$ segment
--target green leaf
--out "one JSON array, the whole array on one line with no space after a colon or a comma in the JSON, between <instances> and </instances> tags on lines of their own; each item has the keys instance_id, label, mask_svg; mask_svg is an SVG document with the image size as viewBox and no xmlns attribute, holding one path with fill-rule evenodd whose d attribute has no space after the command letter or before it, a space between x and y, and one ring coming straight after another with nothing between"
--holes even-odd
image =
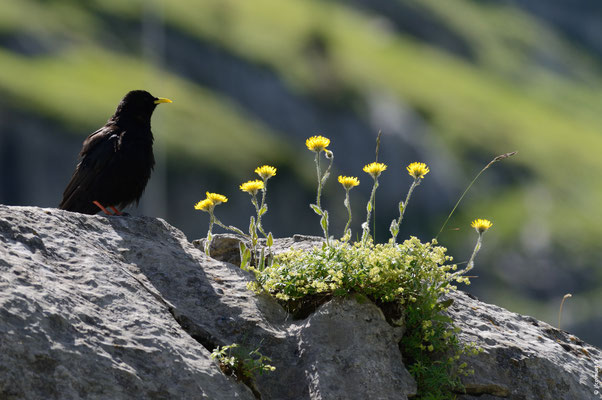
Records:
<instances>
[{"instance_id":1,"label":"green leaf","mask_svg":"<svg viewBox=\"0 0 602 400\"><path fill-rule=\"evenodd\" d=\"M310 204L310 208L317 214L321 216L323 215L323 213L321 209L316 205L314 204Z\"/></svg>"},{"instance_id":2,"label":"green leaf","mask_svg":"<svg viewBox=\"0 0 602 400\"><path fill-rule=\"evenodd\" d=\"M267 212L268 210L268 209L267 205L264 205L259 211L258 213L260 217L261 216Z\"/></svg>"},{"instance_id":3,"label":"green leaf","mask_svg":"<svg viewBox=\"0 0 602 400\"><path fill-rule=\"evenodd\" d=\"M240 252L241 262L240 268L244 270L246 270L251 258L251 252L243 242L239 242L239 248Z\"/></svg>"},{"instance_id":4,"label":"green leaf","mask_svg":"<svg viewBox=\"0 0 602 400\"><path fill-rule=\"evenodd\" d=\"M404 205L403 201L399 203L399 210L401 216L403 214L404 206Z\"/></svg>"},{"instance_id":5,"label":"green leaf","mask_svg":"<svg viewBox=\"0 0 602 400\"><path fill-rule=\"evenodd\" d=\"M366 208L366 209L369 214L372 210L372 202L368 202Z\"/></svg>"},{"instance_id":6,"label":"green leaf","mask_svg":"<svg viewBox=\"0 0 602 400\"><path fill-rule=\"evenodd\" d=\"M270 231L267 238L267 242L266 243L268 247L271 247L273 244L273 237L271 232Z\"/></svg>"},{"instance_id":7,"label":"green leaf","mask_svg":"<svg viewBox=\"0 0 602 400\"><path fill-rule=\"evenodd\" d=\"M212 236L211 232L209 232L206 239L204 248L206 255L210 256L210 247L212 240Z\"/></svg>"},{"instance_id":8,"label":"green leaf","mask_svg":"<svg viewBox=\"0 0 602 400\"><path fill-rule=\"evenodd\" d=\"M326 211L324 211L324 213L320 221L322 228L325 234L326 235L328 231L328 212Z\"/></svg>"},{"instance_id":9,"label":"green leaf","mask_svg":"<svg viewBox=\"0 0 602 400\"><path fill-rule=\"evenodd\" d=\"M453 321L450 317L442 314L436 314L432 316L432 320L445 323L452 323Z\"/></svg>"},{"instance_id":10,"label":"green leaf","mask_svg":"<svg viewBox=\"0 0 602 400\"><path fill-rule=\"evenodd\" d=\"M249 232L252 237L253 235L253 234L256 230L256 226L255 219L253 216L250 219Z\"/></svg>"},{"instance_id":11,"label":"green leaf","mask_svg":"<svg viewBox=\"0 0 602 400\"><path fill-rule=\"evenodd\" d=\"M444 301L438 303L439 308L443 310L446 309L453 304L454 300L452 299L448 299Z\"/></svg>"},{"instance_id":12,"label":"green leaf","mask_svg":"<svg viewBox=\"0 0 602 400\"><path fill-rule=\"evenodd\" d=\"M390 231L393 237L395 237L398 235L399 231L399 227L396 220L392 220L390 227Z\"/></svg>"}]
</instances>

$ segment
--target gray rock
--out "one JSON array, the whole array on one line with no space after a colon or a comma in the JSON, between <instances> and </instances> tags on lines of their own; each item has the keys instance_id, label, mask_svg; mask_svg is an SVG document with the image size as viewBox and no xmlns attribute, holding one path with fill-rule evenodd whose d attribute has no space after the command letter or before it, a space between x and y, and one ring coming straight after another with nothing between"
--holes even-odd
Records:
<instances>
[{"instance_id":1,"label":"gray rock","mask_svg":"<svg viewBox=\"0 0 602 400\"><path fill-rule=\"evenodd\" d=\"M332 301L306 320L294 321L271 297L254 295L246 287L252 276L234 265L209 258L191 244L181 232L158 218L89 216L52 209L0 206L0 380L0 398L19 399L193 399L253 399L253 393L248 388L223 374L209 356L213 348L235 342L272 358L277 371L258 376L254 389L262 399L285 399L366 398L405 399L416 390L395 347L400 334L385 322L377 308L370 304L359 304L353 299ZM344 347L332 342L349 335ZM352 324L361 324L362 330L349 331Z\"/></svg>"},{"instance_id":2,"label":"gray rock","mask_svg":"<svg viewBox=\"0 0 602 400\"><path fill-rule=\"evenodd\" d=\"M305 373L309 381L309 390L311 398L320 399L345 400L352 398L382 400L406 398L402 393L416 393L416 383L404 367L398 345L401 338L401 328L392 329L387 323L381 310L369 301L358 301L354 299L335 299L323 305L305 321L301 323L296 331L299 345L299 357L305 368Z\"/></svg>"},{"instance_id":3,"label":"gray rock","mask_svg":"<svg viewBox=\"0 0 602 400\"><path fill-rule=\"evenodd\" d=\"M388 325L379 308L359 296L330 300L303 320L294 320L277 302L265 295L255 295L246 288L253 277L233 264L208 257L179 231L162 220L153 218L88 216L59 210L0 206L0 399L275 399L406 399L417 390L404 365L397 345L403 330ZM595 365L602 359L601 351L547 324L480 302L459 291L450 295L455 301L449 312L461 329L462 342L475 342L485 352L467 360L477 373L465 379L469 394L463 399L491 399L503 396L512 399L596 399ZM252 389L224 375L209 355L213 348L236 342L272 358L276 371L257 376ZM274 252L292 248L308 249L322 244L322 238L297 236L275 241ZM237 238L217 236L214 241L215 255L236 262Z\"/></svg>"},{"instance_id":4,"label":"gray rock","mask_svg":"<svg viewBox=\"0 0 602 400\"><path fill-rule=\"evenodd\" d=\"M154 257L154 265L164 264L173 253L175 261L184 256L177 237L169 236L174 230L160 220L140 219L136 225L132 220L82 215L54 210L0 206L0 398L5 399L221 399L254 399L249 389L228 379L210 358L208 351L182 329L172 315L174 308L132 261L136 256L140 244L153 235L162 240L146 243L155 249L148 257ZM125 226L146 231L136 241L128 240L130 232ZM170 279L167 266L163 278ZM175 262L170 270L175 271L179 266Z\"/></svg>"},{"instance_id":5,"label":"gray rock","mask_svg":"<svg viewBox=\"0 0 602 400\"><path fill-rule=\"evenodd\" d=\"M574 336L531 317L510 312L502 308L478 301L475 297L463 292L456 292L449 295L455 301L448 311L451 317L461 329L460 340L465 343L474 343L484 351L477 356L468 357L464 360L475 370L475 374L464 379L467 392L481 397L465 396L460 398L486 400L502 397L519 400L590 400L601 399L602 384L602 351L585 343Z\"/></svg>"}]
</instances>

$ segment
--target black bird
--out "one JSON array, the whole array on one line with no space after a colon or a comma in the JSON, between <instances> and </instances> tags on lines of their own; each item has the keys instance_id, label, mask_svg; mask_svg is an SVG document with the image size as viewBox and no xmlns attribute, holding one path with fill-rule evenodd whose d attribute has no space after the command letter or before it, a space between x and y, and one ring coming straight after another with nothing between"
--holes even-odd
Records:
<instances>
[{"instance_id":1,"label":"black bird","mask_svg":"<svg viewBox=\"0 0 602 400\"><path fill-rule=\"evenodd\" d=\"M119 210L134 202L137 204L146 186L155 163L152 147L153 143L150 120L155 107L161 103L172 103L169 99L155 97L143 90L135 90L126 94L119 104L114 114L104 126L87 137L84 141L79 156L79 161L71 179L65 190L59 208L65 210L89 214L94 214L101 210L110 215L109 207L117 215L122 215Z\"/></svg>"}]
</instances>

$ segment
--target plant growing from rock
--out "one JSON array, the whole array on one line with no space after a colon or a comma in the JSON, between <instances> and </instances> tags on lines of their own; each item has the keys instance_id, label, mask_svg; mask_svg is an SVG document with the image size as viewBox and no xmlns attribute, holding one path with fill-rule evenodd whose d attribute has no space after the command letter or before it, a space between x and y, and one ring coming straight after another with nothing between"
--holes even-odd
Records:
<instances>
[{"instance_id":1,"label":"plant growing from rock","mask_svg":"<svg viewBox=\"0 0 602 400\"><path fill-rule=\"evenodd\" d=\"M459 377L468 372L467 365L457 363L460 354L469 354L474 349L460 344L452 320L443 313L452 303L440 300L450 290L455 289L455 281L468 279L461 276L455 277L456 265L450 264L451 258L446 255L446 250L435 241L423 243L414 236L400 244L388 243L375 245L370 238L365 245L360 242L352 244L335 241L309 251L292 250L276 256L273 264L262 271L255 271L256 281L249 283L248 287L257 293L266 292L278 299L292 314L301 316L308 303L325 301L334 296L345 296L357 293L363 294L384 310L387 319L391 324L406 325L406 333L402 341L403 355L409 360L410 370L417 380L422 394L433 392L450 393L461 388ZM445 400L452 397L432 397Z\"/></svg>"},{"instance_id":2,"label":"plant growing from rock","mask_svg":"<svg viewBox=\"0 0 602 400\"><path fill-rule=\"evenodd\" d=\"M369 174L373 178L374 182L369 201L368 202L366 208L367 215L366 220L362 225L362 243L366 244L368 239L370 235L370 229L369 225L371 217L372 212L374 208L375 200L375 196L376 190L379 186L378 179L382 172L386 170L388 166L383 163L374 162L364 166L363 171Z\"/></svg>"},{"instance_id":3,"label":"plant growing from rock","mask_svg":"<svg viewBox=\"0 0 602 400\"><path fill-rule=\"evenodd\" d=\"M349 192L353 187L358 186L360 182L359 182L358 178L354 177L343 176L339 176L338 179L339 183L342 185L346 192L344 204L348 212L348 220L344 229L343 236L341 240L342 242L346 242L350 240L352 232L351 233L350 225L352 221L352 214L349 196Z\"/></svg>"},{"instance_id":4,"label":"plant growing from rock","mask_svg":"<svg viewBox=\"0 0 602 400\"><path fill-rule=\"evenodd\" d=\"M210 247L212 240L213 236L212 231L214 223L220 226L225 227L214 215L214 208L218 205L224 203L228 201L227 197L223 195L215 193L206 192L206 199L203 200L196 203L194 207L197 210L208 212L210 216L209 228L205 242L204 250L207 255L210 256ZM237 229L232 227L228 227L231 229Z\"/></svg>"},{"instance_id":5,"label":"plant growing from rock","mask_svg":"<svg viewBox=\"0 0 602 400\"><path fill-rule=\"evenodd\" d=\"M233 344L215 348L211 354L211 358L216 360L219 364L221 370L227 375L232 376L246 384L254 393L258 393L255 387L254 380L257 373L261 375L266 372L273 372L277 367L270 365L271 359L263 355L259 352L259 348L252 350L233 342Z\"/></svg>"},{"instance_id":6,"label":"plant growing from rock","mask_svg":"<svg viewBox=\"0 0 602 400\"><path fill-rule=\"evenodd\" d=\"M261 220L262 216L268 211L268 208L266 202L267 187L268 181L271 177L275 176L277 170L274 166L264 165L263 166L257 167L254 172L258 174L262 181L264 186L259 189L263 192L262 193L261 205L258 206L256 199L254 198L255 202L253 203L256 209L257 213L257 228L262 234L266 239L268 236L265 232L262 225Z\"/></svg>"},{"instance_id":7,"label":"plant growing from rock","mask_svg":"<svg viewBox=\"0 0 602 400\"><path fill-rule=\"evenodd\" d=\"M414 178L414 180L409 189L405 201L401 201L398 206L400 214L399 219L391 221L390 231L392 235L392 242L396 243L397 238L402 220L406 209L412 194L415 187L419 185L426 174L430 171L428 167L423 163L415 162L410 164L407 168L408 174Z\"/></svg>"},{"instance_id":8,"label":"plant growing from rock","mask_svg":"<svg viewBox=\"0 0 602 400\"><path fill-rule=\"evenodd\" d=\"M310 251L291 250L272 258L270 263L265 263L264 252L251 263L257 244L259 230L267 240L268 248L272 245L271 233L267 235L261 225L261 217L268 210L265 201L267 180L276 174L275 167L265 166L256 169L262 180L249 181L241 185L240 189L250 194L257 218L252 217L248 236L251 240L252 252L241 243L241 267L254 273L256 279L247 286L256 293L265 292L276 298L295 315L302 311L309 304L314 308L333 296L364 295L382 308L388 321L394 325L405 325L406 331L400 346L410 365L409 369L418 384L418 398L443 400L455 398L454 392L462 391L461 376L470 373L467 365L458 361L461 355L469 355L478 351L473 346L460 344L457 336L458 330L445 312L452 303L445 295L456 288L455 283L470 284L470 279L464 275L474 267L474 260L481 247L483 235L493 224L487 219L476 219L471 225L479 235L475 247L466 267L459 271L444 247L438 245L436 238L426 244L413 236L398 245L397 240L401 223L412 193L430 170L424 163L414 162L405 168L414 179L404 200L399 203L399 217L391 222L390 231L392 236L387 244L375 244L369 226L374 209L375 192L379 185L378 179L388 165L376 161L364 166L363 170L373 178L374 182L366 210L366 220L362 225L362 236L360 241L352 243L350 225L352 218L349 196L350 189L360 184L356 177L339 176L338 181L346 191L344 204L349 215L341 241L331 240L328 235L328 212L321 206L321 194L334 160L334 154L327 149L331 140L322 136L312 136L306 140L306 147L315 153L315 163L318 182L316 203L309 206L321 217L320 223L325 239L324 243ZM226 346L213 352L223 359L222 364L231 365L239 361L225 352L237 348ZM476 177L462 195L445 222L443 228L466 193L482 172L494 163L516 153L508 153L493 159ZM213 221L218 222L212 214L213 208L199 201L199 208L211 213L210 232ZM322 151L330 162L324 173L319 162ZM256 200L260 189L263 193L261 204Z\"/></svg>"},{"instance_id":9,"label":"plant growing from rock","mask_svg":"<svg viewBox=\"0 0 602 400\"><path fill-rule=\"evenodd\" d=\"M327 149L331 139L321 136L312 136L306 140L306 147L315 153L315 160L318 184L316 200L316 204L309 204L312 210L321 217L320 221L320 225L324 233L325 239L327 244L329 243L328 228L329 224L328 219L328 212L321 207L321 195L323 187L330 174L330 170L334 160L334 156L333 152ZM323 151L326 159L330 160L329 165L323 173L320 166L320 155Z\"/></svg>"},{"instance_id":10,"label":"plant growing from rock","mask_svg":"<svg viewBox=\"0 0 602 400\"><path fill-rule=\"evenodd\" d=\"M266 234L261 223L261 219L268 209L266 202L267 182L270 178L276 175L276 167L265 165L255 169L255 171L263 180L250 180L240 185L241 190L251 195L251 200L256 212L256 218L251 215L249 229L249 234L251 245L250 250L241 240L240 244L241 268L246 269L253 256L256 261L256 268L263 269L266 262L266 256L264 248L258 253L257 249L258 241L258 230L266 239L266 244L269 254L273 243L273 237L271 232ZM262 191L262 198L260 205L257 200L257 195L260 190Z\"/></svg>"},{"instance_id":11,"label":"plant growing from rock","mask_svg":"<svg viewBox=\"0 0 602 400\"><path fill-rule=\"evenodd\" d=\"M492 222L486 219L476 219L471 223L471 227L472 227L476 230L478 234L478 238L474 248L471 256L467 264L467 266L464 270L459 272L459 273L463 274L471 270L474 266L474 260L477 254L481 248L483 235L493 224Z\"/></svg>"}]
</instances>

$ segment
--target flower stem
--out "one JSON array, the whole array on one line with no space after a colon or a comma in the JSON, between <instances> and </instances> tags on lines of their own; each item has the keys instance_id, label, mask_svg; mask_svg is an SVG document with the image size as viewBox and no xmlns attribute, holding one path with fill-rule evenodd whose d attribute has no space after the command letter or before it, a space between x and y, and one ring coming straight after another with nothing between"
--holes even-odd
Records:
<instances>
[{"instance_id":1,"label":"flower stem","mask_svg":"<svg viewBox=\"0 0 602 400\"><path fill-rule=\"evenodd\" d=\"M350 225L352 221L352 214L350 205L349 194L349 189L346 189L346 194L345 201L344 203L347 209L348 213L348 221L344 229L343 237L348 239L349 240L351 236L351 232L349 229ZM347 234L349 230L349 235L347 235Z\"/></svg>"},{"instance_id":2,"label":"flower stem","mask_svg":"<svg viewBox=\"0 0 602 400\"><path fill-rule=\"evenodd\" d=\"M317 207L321 209L321 204L320 202L321 198L322 182L322 178L320 166L320 152L316 152L315 160L316 166L318 183L317 196L316 203Z\"/></svg>"},{"instance_id":3,"label":"flower stem","mask_svg":"<svg viewBox=\"0 0 602 400\"><path fill-rule=\"evenodd\" d=\"M397 221L397 229L400 226L408 204L412 194L416 186L417 187L421 182L421 178L415 178L413 182L408 191L405 201L403 202L403 206L401 210L400 211L400 215ZM398 230L397 232L393 237L393 243L396 243L396 237L397 239Z\"/></svg>"},{"instance_id":4,"label":"flower stem","mask_svg":"<svg viewBox=\"0 0 602 400\"><path fill-rule=\"evenodd\" d=\"M365 245L368 237L370 233L370 228L369 226L371 215L372 210L374 206L373 201L374 203L375 193L378 186L378 177L374 177L374 183L369 201L367 205L367 215L366 222L362 226L363 230L362 239L362 244Z\"/></svg>"},{"instance_id":5,"label":"flower stem","mask_svg":"<svg viewBox=\"0 0 602 400\"><path fill-rule=\"evenodd\" d=\"M204 249L207 256L210 256L210 247L212 240L212 231L215 219L214 215L213 210L209 210L210 218L209 227L205 243Z\"/></svg>"},{"instance_id":6,"label":"flower stem","mask_svg":"<svg viewBox=\"0 0 602 400\"><path fill-rule=\"evenodd\" d=\"M568 293L563 297L563 298L560 305L558 319L558 329L561 329L561 319L562 315L563 305L566 299L572 297L572 294Z\"/></svg>"},{"instance_id":7,"label":"flower stem","mask_svg":"<svg viewBox=\"0 0 602 400\"><path fill-rule=\"evenodd\" d=\"M330 162L323 175L321 172L320 163L320 155L321 151L316 153L315 159L318 183L317 196L315 205L309 205L317 214L321 216L320 224L325 236L325 240L327 245L329 245L328 226L328 212L321 208L321 196L322 188L326 180L329 176L330 170L333 164L334 156L332 152L328 150L324 150L326 157L330 159Z\"/></svg>"},{"instance_id":8,"label":"flower stem","mask_svg":"<svg viewBox=\"0 0 602 400\"><path fill-rule=\"evenodd\" d=\"M474 260L481 247L483 233L479 233L479 236L476 244L472 254L467 264L467 267L463 270L458 272L461 272L461 274L464 274L471 270L474 266Z\"/></svg>"},{"instance_id":9,"label":"flower stem","mask_svg":"<svg viewBox=\"0 0 602 400\"><path fill-rule=\"evenodd\" d=\"M257 201L256 195L252 195L252 203L254 206L256 210L257 218L257 222L256 226L257 228L264 237L268 237L263 228L261 224L261 218L262 216L261 211L263 208L265 201L265 185L266 183L264 181L264 189L262 189L263 192L261 205L260 207Z\"/></svg>"}]
</instances>

